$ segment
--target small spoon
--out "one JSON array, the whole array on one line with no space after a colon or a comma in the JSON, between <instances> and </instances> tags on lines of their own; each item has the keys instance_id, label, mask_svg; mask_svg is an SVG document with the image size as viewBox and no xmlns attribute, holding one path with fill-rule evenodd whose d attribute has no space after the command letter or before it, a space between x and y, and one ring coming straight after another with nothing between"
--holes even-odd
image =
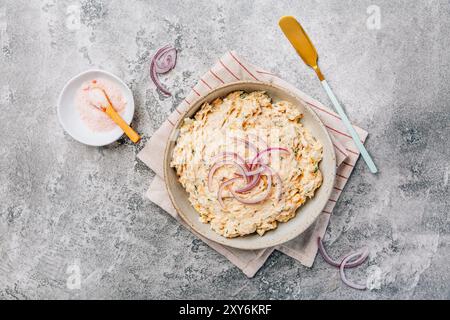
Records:
<instances>
[{"instance_id":1,"label":"small spoon","mask_svg":"<svg viewBox=\"0 0 450 320\"><path fill-rule=\"evenodd\" d=\"M309 66L314 69L321 83L334 106L342 121L369 168L372 173L376 173L378 170L367 150L362 143L358 135L349 120L344 110L338 101L327 82L318 65L318 55L314 46L306 33L298 21L293 16L283 16L279 21L279 25L283 32L304 62Z\"/></svg>"},{"instance_id":2,"label":"small spoon","mask_svg":"<svg viewBox=\"0 0 450 320\"><path fill-rule=\"evenodd\" d=\"M104 112L119 126L130 139L132 142L137 143L141 138L123 119L114 109L110 100L108 96L104 90L98 87L90 87L89 90L89 99L91 104L100 110Z\"/></svg>"}]
</instances>

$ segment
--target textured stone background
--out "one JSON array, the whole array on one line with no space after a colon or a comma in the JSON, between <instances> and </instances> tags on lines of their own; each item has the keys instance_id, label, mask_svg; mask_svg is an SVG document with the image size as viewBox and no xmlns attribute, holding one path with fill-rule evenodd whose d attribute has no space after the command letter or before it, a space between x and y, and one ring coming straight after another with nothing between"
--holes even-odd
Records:
<instances>
[{"instance_id":1,"label":"textured stone background","mask_svg":"<svg viewBox=\"0 0 450 320\"><path fill-rule=\"evenodd\" d=\"M450 4L446 1L335 0L331 1L225 1L110 1L0 0L0 89L0 299L54 298L305 298L309 299L336 298L450 298L449 176L450 172L450 50ZM311 270L279 253L274 253L254 279L248 279L236 268L181 227L143 196L154 174L136 159L136 154L204 71L226 50L235 49L246 58L276 72L311 95L329 104L314 74L300 62L278 28L277 21L284 14L296 15L302 22L319 50L323 71L352 119L371 133L367 145L380 169L379 175L371 175L361 160L337 205L327 235L327 244L334 257L366 244L371 250L369 267L349 272L358 281L370 276L372 291L360 292L342 286L337 271L330 268L319 257ZM136 103L135 127L145 138L137 147L125 139L104 148L87 147L71 139L60 127L56 115L56 99L63 85L73 75L93 67L100 67L119 75L132 88ZM174 43L180 52L177 68L163 79L175 94L170 98L160 97L149 80L149 60L155 49L167 43ZM381 30L370 30L366 27L367 7L374 4L381 8ZM66 282L80 269L81 283L79 290Z\"/></svg>"}]
</instances>

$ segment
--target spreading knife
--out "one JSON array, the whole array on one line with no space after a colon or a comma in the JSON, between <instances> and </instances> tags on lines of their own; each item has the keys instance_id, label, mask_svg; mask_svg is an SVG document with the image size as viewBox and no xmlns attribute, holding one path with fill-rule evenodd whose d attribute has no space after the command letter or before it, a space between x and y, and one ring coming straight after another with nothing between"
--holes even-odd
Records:
<instances>
[{"instance_id":1,"label":"spreading knife","mask_svg":"<svg viewBox=\"0 0 450 320\"><path fill-rule=\"evenodd\" d=\"M364 146L342 107L327 82L318 65L318 55L314 46L306 33L298 21L293 16L283 16L279 21L279 25L283 32L304 62L314 70L322 85L330 99L336 111L339 115L347 131L350 135L372 173L376 173L378 170L366 148Z\"/></svg>"}]
</instances>

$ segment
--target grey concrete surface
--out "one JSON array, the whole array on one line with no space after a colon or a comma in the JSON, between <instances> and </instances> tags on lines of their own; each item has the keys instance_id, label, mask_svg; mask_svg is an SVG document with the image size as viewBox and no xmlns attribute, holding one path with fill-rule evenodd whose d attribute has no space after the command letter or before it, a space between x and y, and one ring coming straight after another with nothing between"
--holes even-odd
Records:
<instances>
[{"instance_id":1,"label":"grey concrete surface","mask_svg":"<svg viewBox=\"0 0 450 320\"><path fill-rule=\"evenodd\" d=\"M184 1L54 1L0 0L1 53L0 58L0 299L136 299L171 298L370 299L450 299L449 201L450 149L450 18L449 1L350 0ZM338 256L353 248L368 246L371 252L369 266L349 272L349 276L358 281L370 276L372 290L361 292L342 286L337 271L328 267L319 256L311 270L290 258L276 252L253 279L248 279L235 267L197 239L143 196L154 174L136 158L136 154L205 70L225 51L233 48L248 59L276 72L311 95L330 105L314 74L301 63L277 27L279 16L294 15L304 24L319 52L323 71L353 121L370 132L367 145L380 169L380 174L372 175L360 160L335 210L326 238L332 255ZM134 127L144 136L142 144L134 145L125 139L104 148L87 147L71 139L59 125L56 114L56 99L63 85L73 75L92 67L102 68L121 76L133 91L136 104ZM179 52L177 68L162 79L175 94L170 98L159 96L149 78L149 60L155 49L167 43L175 44ZM369 5L378 5L381 15L381 29L369 29L367 23Z\"/></svg>"}]
</instances>

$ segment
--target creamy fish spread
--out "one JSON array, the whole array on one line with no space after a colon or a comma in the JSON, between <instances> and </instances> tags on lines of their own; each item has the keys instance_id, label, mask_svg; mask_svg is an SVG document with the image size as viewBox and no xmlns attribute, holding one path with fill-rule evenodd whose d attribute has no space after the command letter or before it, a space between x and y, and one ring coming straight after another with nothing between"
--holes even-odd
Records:
<instances>
[{"instance_id":1,"label":"creamy fish spread","mask_svg":"<svg viewBox=\"0 0 450 320\"><path fill-rule=\"evenodd\" d=\"M189 199L203 223L210 223L213 230L223 236L229 238L251 234L255 232L262 236L265 232L276 228L279 222L287 222L296 215L296 210L309 198L313 197L315 191L322 184L322 176L319 166L323 151L321 143L315 139L301 123L302 114L296 106L286 101L273 102L265 92L257 91L249 93L236 91L223 98L204 104L194 117L185 119L181 126L172 157L171 166L175 168L180 182L189 195Z\"/></svg>"}]
</instances>

